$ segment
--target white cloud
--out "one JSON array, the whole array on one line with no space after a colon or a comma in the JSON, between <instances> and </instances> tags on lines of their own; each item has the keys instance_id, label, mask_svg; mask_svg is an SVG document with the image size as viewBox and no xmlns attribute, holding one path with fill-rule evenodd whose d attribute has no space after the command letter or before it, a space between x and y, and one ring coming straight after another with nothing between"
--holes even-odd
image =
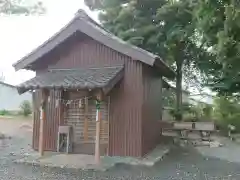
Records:
<instances>
[{"instance_id":1,"label":"white cloud","mask_svg":"<svg viewBox=\"0 0 240 180\"><path fill-rule=\"evenodd\" d=\"M0 72L4 72L5 80L6 82L12 84L18 84L34 76L34 72L26 71L22 70L16 73L11 65L40 45L50 37L68 22L80 8L85 10L95 19L97 19L97 14L90 12L88 8L85 6L83 1L79 0L43 0L43 3L47 11L45 15L39 16L10 16L0 17L1 26L0 31Z\"/></svg>"}]
</instances>

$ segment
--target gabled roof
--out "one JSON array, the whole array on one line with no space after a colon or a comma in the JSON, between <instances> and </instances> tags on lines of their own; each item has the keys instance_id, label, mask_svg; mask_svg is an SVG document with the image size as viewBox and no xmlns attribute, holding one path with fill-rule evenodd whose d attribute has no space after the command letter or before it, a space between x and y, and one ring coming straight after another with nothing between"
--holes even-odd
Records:
<instances>
[{"instance_id":1,"label":"gabled roof","mask_svg":"<svg viewBox=\"0 0 240 180\"><path fill-rule=\"evenodd\" d=\"M18 92L21 94L29 90L42 89L40 88L61 89L83 89L85 90L101 88L106 95L113 87L116 83L122 79L123 75L123 65L118 67L110 67L82 69L54 69L33 78L17 86Z\"/></svg>"},{"instance_id":2,"label":"gabled roof","mask_svg":"<svg viewBox=\"0 0 240 180\"><path fill-rule=\"evenodd\" d=\"M77 14L69 24L68 24L52 37L36 49L29 54L18 61L12 66L17 70L27 68L30 64L34 62L52 50L58 45L64 42L68 38L76 32L79 31L85 34L99 42L112 49L117 51L130 57L134 60L137 60L151 66L158 64L159 68L162 70L164 75L168 77L174 77L175 75L174 71L169 68L161 59L160 57L140 48L139 48L128 43L115 36L106 30L89 17L83 10L79 10Z\"/></svg>"}]
</instances>

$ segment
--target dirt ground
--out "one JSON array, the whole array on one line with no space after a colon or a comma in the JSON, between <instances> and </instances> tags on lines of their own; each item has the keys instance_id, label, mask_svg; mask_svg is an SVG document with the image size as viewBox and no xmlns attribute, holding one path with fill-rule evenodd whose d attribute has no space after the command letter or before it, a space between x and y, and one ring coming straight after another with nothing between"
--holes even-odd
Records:
<instances>
[{"instance_id":1,"label":"dirt ground","mask_svg":"<svg viewBox=\"0 0 240 180\"><path fill-rule=\"evenodd\" d=\"M20 164L15 164L13 161L31 150L31 131L32 121L26 120L0 119L0 130L13 138L0 141L0 180L59 180L57 179L66 180L79 180L77 179L92 180L96 179L103 180L146 180L202 180L236 180L240 179L240 164L228 161L202 155L197 151L195 149L175 147L170 152L164 159L153 167L137 166L128 166L124 165L118 166L106 172L82 171L75 171L59 168L43 168Z\"/></svg>"},{"instance_id":2,"label":"dirt ground","mask_svg":"<svg viewBox=\"0 0 240 180\"><path fill-rule=\"evenodd\" d=\"M19 117L21 118L15 117L11 117L7 118L0 118L0 133L2 133L11 136L25 136L27 134L32 135L32 125L33 121L29 118L23 119L25 118Z\"/></svg>"}]
</instances>

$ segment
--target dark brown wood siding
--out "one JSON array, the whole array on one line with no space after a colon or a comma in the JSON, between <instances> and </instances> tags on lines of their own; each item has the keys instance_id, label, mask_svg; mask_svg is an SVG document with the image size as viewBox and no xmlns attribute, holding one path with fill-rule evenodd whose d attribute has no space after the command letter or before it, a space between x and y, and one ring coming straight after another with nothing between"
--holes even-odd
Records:
<instances>
[{"instance_id":1,"label":"dark brown wood siding","mask_svg":"<svg viewBox=\"0 0 240 180\"><path fill-rule=\"evenodd\" d=\"M154 148L159 142L161 135L161 128L160 124L162 115L162 77L154 71L154 69L144 65L143 68L143 75L144 95L142 115L143 119L142 130L142 155L144 155Z\"/></svg>"},{"instance_id":2,"label":"dark brown wood siding","mask_svg":"<svg viewBox=\"0 0 240 180\"><path fill-rule=\"evenodd\" d=\"M46 125L44 131L46 135L45 148L46 151L56 151L57 141L57 137L58 127L61 122L61 107L56 107L56 99L61 98L61 91L57 91L51 90L49 94L49 99L47 105L47 114ZM33 96L34 102L34 114L33 133L33 149L37 150L39 145L39 135L40 117L41 97L41 93L38 89L38 91L34 92Z\"/></svg>"},{"instance_id":3,"label":"dark brown wood siding","mask_svg":"<svg viewBox=\"0 0 240 180\"><path fill-rule=\"evenodd\" d=\"M78 68L95 67L99 67L114 66L123 65L127 59L132 59L101 44L93 39L89 37L82 36L80 39L77 35L76 38L72 40L72 39L68 40L71 42L67 42L61 45L57 49L58 51L54 50L51 54L46 55L41 61L41 64L37 62L39 68L36 72L44 72L47 68L49 69L54 68L59 69Z\"/></svg>"},{"instance_id":4,"label":"dark brown wood siding","mask_svg":"<svg viewBox=\"0 0 240 180\"><path fill-rule=\"evenodd\" d=\"M142 141L141 143L142 125L142 118L141 113L143 92L142 81L142 64L138 62L134 61L127 61L125 65L125 76L121 83L113 89L110 95L110 129L109 146L109 155L126 156L141 156L142 152L141 151Z\"/></svg>"},{"instance_id":5,"label":"dark brown wood siding","mask_svg":"<svg viewBox=\"0 0 240 180\"><path fill-rule=\"evenodd\" d=\"M33 92L33 113L34 117L33 126L33 140L32 145L33 149L37 150L39 145L39 136L40 120L40 109L39 111L40 107L41 99L41 95L40 91L37 91Z\"/></svg>"},{"instance_id":6,"label":"dark brown wood siding","mask_svg":"<svg viewBox=\"0 0 240 180\"><path fill-rule=\"evenodd\" d=\"M134 61L129 57L115 51L110 48L103 45L90 38L83 38L79 41L71 41L74 43L59 49L62 51L54 52L56 54L46 56L38 67L37 74L44 72L48 68L74 68L97 67L125 65L125 72L123 80L115 87L110 94L109 136L109 145L108 154L112 156L142 156L142 109L143 99L142 62Z\"/></svg>"}]
</instances>

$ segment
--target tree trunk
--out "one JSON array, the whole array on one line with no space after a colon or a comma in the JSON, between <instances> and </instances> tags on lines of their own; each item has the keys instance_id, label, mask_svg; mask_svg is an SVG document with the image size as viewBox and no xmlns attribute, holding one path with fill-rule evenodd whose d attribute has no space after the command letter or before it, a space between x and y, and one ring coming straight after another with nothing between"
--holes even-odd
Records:
<instances>
[{"instance_id":1,"label":"tree trunk","mask_svg":"<svg viewBox=\"0 0 240 180\"><path fill-rule=\"evenodd\" d=\"M177 64L176 79L176 110L177 114L176 112L176 117L175 117L177 121L181 121L182 119L182 66L181 64Z\"/></svg>"}]
</instances>

